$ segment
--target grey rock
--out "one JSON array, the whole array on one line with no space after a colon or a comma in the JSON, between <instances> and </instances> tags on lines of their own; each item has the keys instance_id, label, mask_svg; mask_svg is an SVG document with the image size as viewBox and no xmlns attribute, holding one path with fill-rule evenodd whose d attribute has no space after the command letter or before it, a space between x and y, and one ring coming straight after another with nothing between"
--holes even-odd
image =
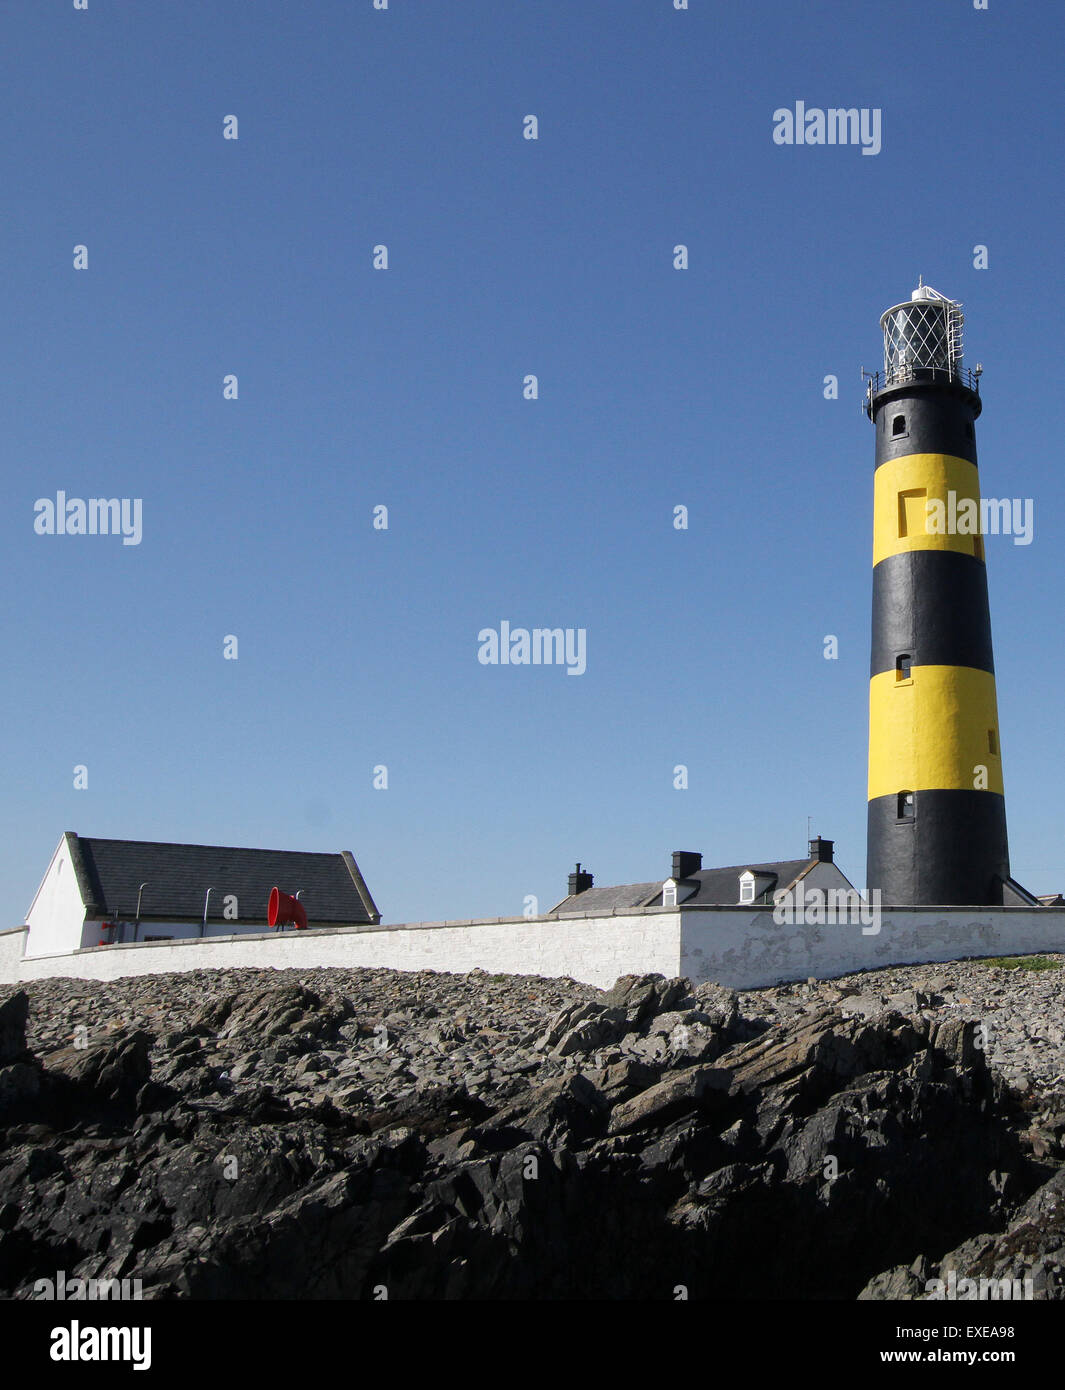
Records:
<instances>
[{"instance_id":1,"label":"grey rock","mask_svg":"<svg viewBox=\"0 0 1065 1390\"><path fill-rule=\"evenodd\" d=\"M876 1276L866 1284L857 1296L859 1301L912 1300L924 1298L927 1292L926 1285L928 1279L927 1262L922 1255L910 1266L899 1265L890 1270Z\"/></svg>"},{"instance_id":2,"label":"grey rock","mask_svg":"<svg viewBox=\"0 0 1065 1390\"><path fill-rule=\"evenodd\" d=\"M721 1102L727 1097L730 1079L729 1073L716 1071L711 1067L688 1068L669 1076L615 1108L611 1115L609 1129L610 1134L621 1134L653 1124L660 1124L697 1109L712 1097Z\"/></svg>"},{"instance_id":3,"label":"grey rock","mask_svg":"<svg viewBox=\"0 0 1065 1390\"><path fill-rule=\"evenodd\" d=\"M574 1027L570 1027L562 1035L552 1049L554 1055L562 1057L577 1053L586 1053L619 1041L627 1028L626 1013L618 1008L608 1008L587 1016Z\"/></svg>"},{"instance_id":4,"label":"grey rock","mask_svg":"<svg viewBox=\"0 0 1065 1390\"><path fill-rule=\"evenodd\" d=\"M694 1007L727 1032L736 1024L739 1010L739 1004L737 992L718 984L709 982L698 985L692 993Z\"/></svg>"},{"instance_id":5,"label":"grey rock","mask_svg":"<svg viewBox=\"0 0 1065 1390\"><path fill-rule=\"evenodd\" d=\"M640 1025L658 1014L666 1012L692 997L691 981L680 977L669 980L660 975L651 974L642 976L633 975L620 977L611 990L604 993L603 1002L608 1008L622 1009L632 1024Z\"/></svg>"},{"instance_id":6,"label":"grey rock","mask_svg":"<svg viewBox=\"0 0 1065 1390\"><path fill-rule=\"evenodd\" d=\"M882 1016L888 1009L888 1005L882 996L870 993L866 993L844 998L841 1004L841 1011L845 1017L858 1016L871 1019Z\"/></svg>"}]
</instances>

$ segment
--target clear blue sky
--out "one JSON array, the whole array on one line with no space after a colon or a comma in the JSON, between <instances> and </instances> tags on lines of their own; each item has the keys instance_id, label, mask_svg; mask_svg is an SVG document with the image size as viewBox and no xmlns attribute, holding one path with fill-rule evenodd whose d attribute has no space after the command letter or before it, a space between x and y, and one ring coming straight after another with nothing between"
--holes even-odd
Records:
<instances>
[{"instance_id":1,"label":"clear blue sky","mask_svg":"<svg viewBox=\"0 0 1065 1390\"><path fill-rule=\"evenodd\" d=\"M1064 9L1047 3L899 0L883 5L644 0L394 0L380 13L366 0L184 0L181 5L19 0L0 19L3 476L6 832L0 841L4 926L19 924L60 833L354 852L387 921L515 914L529 893L552 907L578 857L604 883L664 877L673 848L703 850L707 865L802 856L807 828L836 840L840 867L864 884L873 439L858 369L880 365L879 315L924 280L965 303L968 365L985 364L979 443L983 494L1035 500L1035 543L987 540L1013 873L1039 893L1065 888L1062 809L1065 568L1059 415L1063 270L1060 98ZM588 671L479 665L476 634L499 623L587 629ZM794 105L881 108L883 151L774 145L772 112ZM143 499L143 541L34 534L34 500L66 495ZM522 400L524 374L539 376L540 400ZM674 244L690 247L690 270L672 269ZM388 505L389 531L372 530L374 505ZM375 244L388 244L390 269L371 268ZM222 399L225 374L238 375L239 401ZM389 790L372 789L374 765L388 765ZM526 114L539 117L539 141L521 138ZM673 790L675 764L688 765L689 790ZM239 637L239 661L223 660L225 635ZM676 504L690 508L688 532L671 525ZM823 399L825 375L839 376L839 400ZM989 247L989 269L973 269L974 245ZM239 140L222 139L226 115L239 117ZM839 637L839 660L823 659L825 635Z\"/></svg>"}]
</instances>

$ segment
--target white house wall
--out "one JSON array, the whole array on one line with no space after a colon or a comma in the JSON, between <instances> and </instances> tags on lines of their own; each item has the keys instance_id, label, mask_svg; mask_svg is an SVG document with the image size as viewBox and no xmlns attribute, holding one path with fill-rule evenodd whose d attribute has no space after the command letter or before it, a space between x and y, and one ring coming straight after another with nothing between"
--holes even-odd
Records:
<instances>
[{"instance_id":1,"label":"white house wall","mask_svg":"<svg viewBox=\"0 0 1065 1390\"><path fill-rule=\"evenodd\" d=\"M852 885L835 864L830 862L818 862L801 878L801 887L805 894L815 889L827 891L833 889L850 889Z\"/></svg>"},{"instance_id":2,"label":"white house wall","mask_svg":"<svg viewBox=\"0 0 1065 1390\"><path fill-rule=\"evenodd\" d=\"M43 955L72 951L97 938L85 931L85 912L65 836L60 841L25 919L29 928L28 951L34 955Z\"/></svg>"}]
</instances>

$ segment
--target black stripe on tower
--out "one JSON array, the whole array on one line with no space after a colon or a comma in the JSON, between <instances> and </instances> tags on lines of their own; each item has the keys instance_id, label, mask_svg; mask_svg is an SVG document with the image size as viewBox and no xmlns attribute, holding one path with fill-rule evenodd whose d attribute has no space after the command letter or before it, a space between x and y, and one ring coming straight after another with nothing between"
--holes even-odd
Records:
<instances>
[{"instance_id":1,"label":"black stripe on tower","mask_svg":"<svg viewBox=\"0 0 1065 1390\"><path fill-rule=\"evenodd\" d=\"M879 797L868 803L868 847L867 880L870 887L881 887L884 905L950 905L967 906L1002 905L1002 880L1010 877L1004 797L987 791L927 790L916 793L916 816L913 822L899 823L895 797Z\"/></svg>"},{"instance_id":2,"label":"black stripe on tower","mask_svg":"<svg viewBox=\"0 0 1065 1390\"><path fill-rule=\"evenodd\" d=\"M912 665L966 666L994 672L986 570L984 563L975 557L953 551L915 550L896 553L880 561L873 569L873 628L870 676L894 669L899 653L909 654Z\"/></svg>"},{"instance_id":3,"label":"black stripe on tower","mask_svg":"<svg viewBox=\"0 0 1065 1390\"><path fill-rule=\"evenodd\" d=\"M977 464L974 422L982 408L979 396L958 383L937 382L933 383L909 382L904 385L887 388L874 397L873 407L876 430L875 457L877 465L892 459L914 453L947 454ZM903 435L893 434L894 419L899 413L905 417L906 429Z\"/></svg>"}]
</instances>

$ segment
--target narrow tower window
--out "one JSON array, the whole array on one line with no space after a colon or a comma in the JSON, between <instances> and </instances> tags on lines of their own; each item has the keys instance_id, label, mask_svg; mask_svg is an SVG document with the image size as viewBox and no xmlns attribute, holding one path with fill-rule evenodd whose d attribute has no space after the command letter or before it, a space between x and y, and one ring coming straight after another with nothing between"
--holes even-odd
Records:
<instances>
[{"instance_id":1,"label":"narrow tower window","mask_svg":"<svg viewBox=\"0 0 1065 1390\"><path fill-rule=\"evenodd\" d=\"M893 417L892 426L892 437L903 436L906 432L906 416L901 414Z\"/></svg>"},{"instance_id":2,"label":"narrow tower window","mask_svg":"<svg viewBox=\"0 0 1065 1390\"><path fill-rule=\"evenodd\" d=\"M910 820L914 819L914 796L912 791L902 791L898 793L897 804L897 815L899 819Z\"/></svg>"},{"instance_id":3,"label":"narrow tower window","mask_svg":"<svg viewBox=\"0 0 1065 1390\"><path fill-rule=\"evenodd\" d=\"M899 682L911 680L911 656L908 654L902 654L897 657L896 664L896 680Z\"/></svg>"},{"instance_id":4,"label":"narrow tower window","mask_svg":"<svg viewBox=\"0 0 1065 1390\"><path fill-rule=\"evenodd\" d=\"M997 756L999 752L997 734L994 729L988 729L988 736L989 754Z\"/></svg>"}]
</instances>

